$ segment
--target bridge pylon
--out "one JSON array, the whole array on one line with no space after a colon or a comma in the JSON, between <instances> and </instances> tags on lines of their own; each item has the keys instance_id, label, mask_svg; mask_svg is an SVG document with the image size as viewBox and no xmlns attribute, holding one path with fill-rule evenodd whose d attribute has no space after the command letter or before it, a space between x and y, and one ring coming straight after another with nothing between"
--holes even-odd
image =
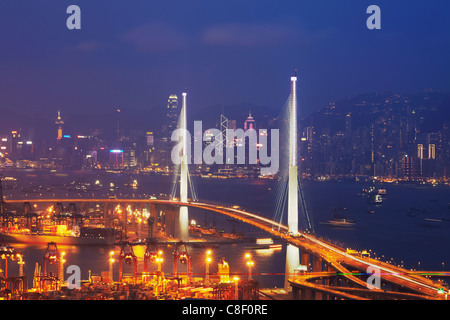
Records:
<instances>
[{"instance_id":1,"label":"bridge pylon","mask_svg":"<svg viewBox=\"0 0 450 320\"><path fill-rule=\"evenodd\" d=\"M186 107L186 103L187 93L183 91L182 96L182 106L180 122L180 129L182 130L183 138L182 136L183 141L181 154L180 177L180 202L187 203L188 199L188 161L187 156L188 152L187 147L187 126ZM179 228L178 233L178 238L182 241L189 241L189 225L188 206L181 206L179 212L179 219L178 224Z\"/></svg>"},{"instance_id":2,"label":"bridge pylon","mask_svg":"<svg viewBox=\"0 0 450 320\"><path fill-rule=\"evenodd\" d=\"M289 166L288 189L288 232L294 234L298 234L298 216L299 212L298 209L299 205L298 198L298 178L297 155L297 106L296 85L297 77L296 74L291 77L291 88L289 106ZM286 291L291 290L288 281L289 276L293 274L296 269L299 265L300 261L299 254L299 248L287 243L286 253L285 276L285 280L284 287Z\"/></svg>"}]
</instances>

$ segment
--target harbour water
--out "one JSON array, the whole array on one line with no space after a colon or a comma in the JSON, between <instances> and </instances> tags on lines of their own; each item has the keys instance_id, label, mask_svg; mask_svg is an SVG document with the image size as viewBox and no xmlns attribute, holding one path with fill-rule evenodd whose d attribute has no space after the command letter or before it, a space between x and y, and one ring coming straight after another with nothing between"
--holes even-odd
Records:
<instances>
[{"instance_id":1,"label":"harbour water","mask_svg":"<svg viewBox=\"0 0 450 320\"><path fill-rule=\"evenodd\" d=\"M306 181L302 184L306 203L315 234L345 247L360 250L370 250L371 255L411 269L439 271L450 268L450 223L447 219L450 215L450 187L444 186L418 185L414 184L402 185L385 184L377 186L386 190L386 195L381 206L370 205L365 197L357 196L368 183L344 182L318 182ZM171 176L104 173L93 171L66 172L29 169L0 169L0 176L17 178L17 188L4 188L6 199L65 198L107 198L114 195L118 198L144 198L153 195L170 194L172 190L172 180ZM200 201L205 200L231 205L237 205L249 211L271 218L275 217L278 181L265 179L207 179L194 177L193 181ZM95 275L108 270L109 253L113 248L118 255L120 248L85 246L59 246L59 250L65 252L66 266L73 264L80 266L83 278L87 279L89 272ZM210 272L217 272L217 263L223 258L229 262L231 272L247 272L244 256L249 250L245 244L220 245L213 249L213 263L210 268ZM284 273L284 247L280 250L252 250L255 273ZM235 223L224 217L191 209L190 216L202 224L214 224L228 231L232 228L251 237L264 237L265 235L245 225ZM24 254L24 271L31 280L36 262L42 265L45 246L14 244L15 249ZM335 208L347 208L339 212L356 223L350 228L341 228L321 223L332 219ZM193 272L202 275L205 271L204 248L193 247L189 249L193 259ZM282 287L283 275L257 275L253 277L258 280L261 287ZM102 187L97 189L71 190L60 187L73 181L87 182L94 185L97 180ZM172 248L163 248L165 255L163 270L168 273L172 272ZM145 247L137 245L134 249L138 258L140 271ZM9 274L16 274L19 266L11 261L8 265ZM135 180L139 183L136 189L123 186ZM131 266L125 266L124 273L131 272ZM116 263L114 270L116 275L118 267ZM410 214L413 206L415 214ZM185 271L181 265L179 272Z\"/></svg>"}]
</instances>

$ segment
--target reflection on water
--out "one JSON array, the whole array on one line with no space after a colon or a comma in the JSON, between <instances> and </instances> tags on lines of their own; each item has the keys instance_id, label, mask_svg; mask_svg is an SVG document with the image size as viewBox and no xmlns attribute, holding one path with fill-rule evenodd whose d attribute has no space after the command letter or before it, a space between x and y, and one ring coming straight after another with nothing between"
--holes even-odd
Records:
<instances>
[{"instance_id":1,"label":"reflection on water","mask_svg":"<svg viewBox=\"0 0 450 320\"><path fill-rule=\"evenodd\" d=\"M361 183L317 182L305 182L302 186L316 235L323 237L344 247L348 247L358 250L368 249L377 257L402 263L408 268L417 268L420 262L421 269L432 270L441 270L443 265L450 266L450 250L447 245L450 241L450 221L444 217L450 217L450 189L446 187L434 187L407 185L400 186L392 185L382 186L388 191L382 205L375 208L370 208L365 198L356 196L366 185ZM37 193L25 193L19 188L6 188L5 195L9 198L90 198L115 196L120 197L143 198L155 195L171 193L171 176L141 176L130 174L119 174L91 172L55 172L36 170L10 170L0 169L0 175L17 177L19 186L35 186L52 187L51 191L43 190ZM230 205L236 205L270 218L275 214L277 182L273 180L205 179L193 178L199 198ZM69 247L58 247L66 253L66 265L75 264L79 265L82 271L82 277L87 278L90 269L94 275L107 270L110 247ZM217 264L223 257L228 261L232 272L246 272L244 256L247 250L241 245L235 244L213 248L215 261L211 266L211 272L217 272ZM260 250L253 252L255 264L254 273L284 273L285 249L276 251ZM190 208L189 215L202 224L209 225L214 224L229 231L233 228L250 236L256 237L265 236L250 226L233 223L225 217ZM36 261L42 264L45 246L35 246L14 244L17 250L24 253L25 264L24 270L28 276L32 277ZM335 208L347 208L345 216L355 222L354 228L338 228L320 223L332 219ZM193 258L193 273L202 273L205 269L204 255L205 249L199 248L189 248ZM84 191L66 189L64 185L75 181L93 184L98 180L103 187ZM255 276L262 286L283 286L283 280L273 276ZM172 248L163 248L165 254L163 272L172 273ZM134 248L141 271L145 248L141 246ZM139 185L137 189L125 187L130 181L137 179ZM8 266L12 273L18 272L17 263L11 262ZM417 210L415 215L408 214L413 206L425 209ZM110 182L119 188L110 191ZM115 256L119 255L119 248L115 248ZM124 271L132 269L127 266ZM118 264L114 268L117 273Z\"/></svg>"}]
</instances>

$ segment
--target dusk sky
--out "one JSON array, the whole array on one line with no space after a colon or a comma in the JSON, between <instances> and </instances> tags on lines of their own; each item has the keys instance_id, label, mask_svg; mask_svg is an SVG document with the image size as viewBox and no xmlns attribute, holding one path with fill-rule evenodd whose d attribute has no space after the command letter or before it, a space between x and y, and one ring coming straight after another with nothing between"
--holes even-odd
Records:
<instances>
[{"instance_id":1,"label":"dusk sky","mask_svg":"<svg viewBox=\"0 0 450 320\"><path fill-rule=\"evenodd\" d=\"M446 0L421 1L405 0L385 1L347 0L343 1L307 0L279 1L213 0L155 1L151 0L103 1L0 0L0 106L34 114L55 115L56 111L84 113L94 111L103 112L117 108L146 108L166 105L169 94L179 94L187 87L189 108L198 109L218 104L231 105L245 102L280 109L289 95L289 78L296 67L299 71L298 91L300 111L304 116L336 99L379 90L391 90L403 93L415 92L425 88L450 89L450 2ZM67 7L73 3L81 7L81 30L67 30ZM381 30L368 30L366 8L373 3L381 7Z\"/></svg>"}]
</instances>

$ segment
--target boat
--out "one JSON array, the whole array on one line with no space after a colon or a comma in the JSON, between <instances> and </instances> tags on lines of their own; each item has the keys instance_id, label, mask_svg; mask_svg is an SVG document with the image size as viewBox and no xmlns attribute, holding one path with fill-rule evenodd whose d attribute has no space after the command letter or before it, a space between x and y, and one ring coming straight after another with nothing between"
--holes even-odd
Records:
<instances>
[{"instance_id":1,"label":"boat","mask_svg":"<svg viewBox=\"0 0 450 320\"><path fill-rule=\"evenodd\" d=\"M254 244L248 245L244 247L247 250L261 250L270 249L274 250L283 248L282 247L282 244L280 244L274 243L273 239L271 238L258 238Z\"/></svg>"},{"instance_id":2,"label":"boat","mask_svg":"<svg viewBox=\"0 0 450 320\"><path fill-rule=\"evenodd\" d=\"M94 227L83 227L73 230L68 229L66 225L54 225L50 226L45 226L37 230L32 231L28 229L24 229L4 228L0 230L0 236L10 243L41 244L52 242L62 245L111 245L115 243L114 231L112 228Z\"/></svg>"},{"instance_id":3,"label":"boat","mask_svg":"<svg viewBox=\"0 0 450 320\"><path fill-rule=\"evenodd\" d=\"M335 208L334 210L334 214L333 219L329 220L325 222L321 222L321 224L327 225L335 227L346 228L351 228L355 226L356 225L355 221L344 216L339 214L338 213L339 210L345 211L348 209L346 208Z\"/></svg>"},{"instance_id":4,"label":"boat","mask_svg":"<svg viewBox=\"0 0 450 320\"><path fill-rule=\"evenodd\" d=\"M423 227L433 228L437 228L442 226L442 220L438 218L423 218L425 219L418 224Z\"/></svg>"},{"instance_id":5,"label":"boat","mask_svg":"<svg viewBox=\"0 0 450 320\"><path fill-rule=\"evenodd\" d=\"M378 189L373 186L367 188L363 188L359 193L355 194L355 196L364 196L368 198L369 198L370 201L374 201L374 199L377 199L380 203L382 202L382 198L386 196L388 194L387 193L386 189L380 188Z\"/></svg>"},{"instance_id":6,"label":"boat","mask_svg":"<svg viewBox=\"0 0 450 320\"><path fill-rule=\"evenodd\" d=\"M232 239L240 239L244 236L243 235L235 232L228 233L223 230L220 230L213 227L204 227L200 225L194 224L192 222L189 226L189 231L192 236L204 238L207 237L219 238Z\"/></svg>"},{"instance_id":7,"label":"boat","mask_svg":"<svg viewBox=\"0 0 450 320\"><path fill-rule=\"evenodd\" d=\"M321 224L328 225L335 227L350 228L354 227L356 225L354 221L355 220L351 220L344 218L342 219L335 219L329 220L326 222L321 222Z\"/></svg>"},{"instance_id":8,"label":"boat","mask_svg":"<svg viewBox=\"0 0 450 320\"><path fill-rule=\"evenodd\" d=\"M378 194L374 195L369 196L368 201L369 199L369 203L377 205L381 205L383 201L382 196Z\"/></svg>"}]
</instances>

